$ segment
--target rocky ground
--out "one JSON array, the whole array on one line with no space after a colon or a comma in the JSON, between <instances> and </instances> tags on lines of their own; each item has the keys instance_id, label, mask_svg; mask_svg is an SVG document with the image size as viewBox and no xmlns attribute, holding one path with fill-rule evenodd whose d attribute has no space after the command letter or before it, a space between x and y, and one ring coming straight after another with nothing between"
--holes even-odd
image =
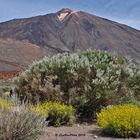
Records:
<instances>
[{"instance_id":1,"label":"rocky ground","mask_svg":"<svg viewBox=\"0 0 140 140\"><path fill-rule=\"evenodd\" d=\"M69 127L65 126L59 127L48 127L44 130L46 131L44 136L41 137L40 140L94 140L92 139L101 140L128 140L126 139L118 138L108 137L104 136L101 132L101 128L96 125L90 125L82 124L78 125L80 124L76 124L74 125ZM136 140L140 140L140 139L134 139ZM128 139L131 140L135 140L133 139Z\"/></svg>"}]
</instances>

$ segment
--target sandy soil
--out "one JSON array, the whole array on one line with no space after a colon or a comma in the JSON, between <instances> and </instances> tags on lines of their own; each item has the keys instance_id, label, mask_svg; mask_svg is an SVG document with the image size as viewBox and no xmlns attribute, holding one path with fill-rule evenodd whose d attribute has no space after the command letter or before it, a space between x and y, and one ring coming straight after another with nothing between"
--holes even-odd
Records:
<instances>
[{"instance_id":1,"label":"sandy soil","mask_svg":"<svg viewBox=\"0 0 140 140\"><path fill-rule=\"evenodd\" d=\"M92 139L101 140L128 140L128 139L116 138L106 137L101 134L101 128L95 125L87 125L85 124L83 125L76 124L70 127L65 126L59 127L55 128L57 127L48 127L44 130L46 131L44 136L41 137L40 140L94 140ZM140 140L140 139L129 139L130 140Z\"/></svg>"}]
</instances>

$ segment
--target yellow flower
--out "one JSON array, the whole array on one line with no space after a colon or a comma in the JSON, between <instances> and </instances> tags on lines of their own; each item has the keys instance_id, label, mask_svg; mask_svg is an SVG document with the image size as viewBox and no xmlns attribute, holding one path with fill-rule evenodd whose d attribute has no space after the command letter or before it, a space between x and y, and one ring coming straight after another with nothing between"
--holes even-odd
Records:
<instances>
[{"instance_id":1,"label":"yellow flower","mask_svg":"<svg viewBox=\"0 0 140 140\"><path fill-rule=\"evenodd\" d=\"M10 92L5 92L4 95L10 95Z\"/></svg>"},{"instance_id":2,"label":"yellow flower","mask_svg":"<svg viewBox=\"0 0 140 140\"><path fill-rule=\"evenodd\" d=\"M0 109L10 109L12 105L10 102L5 99L0 98Z\"/></svg>"},{"instance_id":3,"label":"yellow flower","mask_svg":"<svg viewBox=\"0 0 140 140\"><path fill-rule=\"evenodd\" d=\"M110 107L103 109L102 109L101 113L98 113L97 116L98 123L102 128L103 126L104 131L108 133L113 133L119 136L126 137L136 136L140 136L140 108L134 105L130 104L126 104L124 105L119 105Z\"/></svg>"}]
</instances>

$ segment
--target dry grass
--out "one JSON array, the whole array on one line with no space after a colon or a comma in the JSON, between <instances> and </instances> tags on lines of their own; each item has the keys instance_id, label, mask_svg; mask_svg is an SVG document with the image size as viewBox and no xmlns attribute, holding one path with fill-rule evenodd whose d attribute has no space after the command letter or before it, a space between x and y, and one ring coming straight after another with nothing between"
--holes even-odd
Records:
<instances>
[{"instance_id":1,"label":"dry grass","mask_svg":"<svg viewBox=\"0 0 140 140\"><path fill-rule=\"evenodd\" d=\"M25 109L23 109L18 112L9 111L5 110L0 110L0 140L37 140L40 135L42 135L44 126L44 118L41 118L39 115L35 114L32 113Z\"/></svg>"}]
</instances>

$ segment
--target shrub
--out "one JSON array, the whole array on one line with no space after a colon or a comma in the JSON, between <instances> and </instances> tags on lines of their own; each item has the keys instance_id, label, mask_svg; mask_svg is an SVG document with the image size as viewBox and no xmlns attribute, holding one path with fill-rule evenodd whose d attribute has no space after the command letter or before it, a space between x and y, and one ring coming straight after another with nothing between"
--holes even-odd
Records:
<instances>
[{"instance_id":1,"label":"shrub","mask_svg":"<svg viewBox=\"0 0 140 140\"><path fill-rule=\"evenodd\" d=\"M51 57L45 57L41 60L33 63L30 67L17 78L15 80L16 87L16 91L22 99L25 98L29 101L33 103L40 101L48 100L57 101L61 102L67 105L71 105L78 109L77 110L79 116L94 119L96 115L96 112L100 110L101 108L110 104L116 104L125 102L128 97L132 98L137 99L139 92L139 86L140 88L139 82L135 82L136 78L133 78L138 75L138 70L132 63L125 59L117 55L105 52L88 50L82 53L68 54L59 54L50 58ZM134 87L129 85L134 83L136 88L132 88ZM87 111L89 114L91 115L87 115Z\"/></svg>"},{"instance_id":2,"label":"shrub","mask_svg":"<svg viewBox=\"0 0 140 140\"><path fill-rule=\"evenodd\" d=\"M53 102L49 101L50 102L45 102L40 105L35 106L31 106L30 108L31 110L40 114L44 116L49 123L49 125L56 126L66 125L70 125L74 123L75 119L75 110L72 106L68 106L63 104L61 104L57 102Z\"/></svg>"},{"instance_id":3,"label":"shrub","mask_svg":"<svg viewBox=\"0 0 140 140\"><path fill-rule=\"evenodd\" d=\"M98 124L103 127L104 132L108 134L115 135L121 137L140 137L140 108L134 105L130 104L126 104L124 105L110 106L104 109L102 109L101 113L98 113L97 116Z\"/></svg>"},{"instance_id":4,"label":"shrub","mask_svg":"<svg viewBox=\"0 0 140 140\"><path fill-rule=\"evenodd\" d=\"M133 88L134 95L136 99L140 101L140 75L138 74L135 75L135 76L130 79L129 84L129 88L130 86L132 90Z\"/></svg>"},{"instance_id":5,"label":"shrub","mask_svg":"<svg viewBox=\"0 0 140 140\"><path fill-rule=\"evenodd\" d=\"M0 110L9 109L11 108L12 104L6 99L0 98Z\"/></svg>"},{"instance_id":6,"label":"shrub","mask_svg":"<svg viewBox=\"0 0 140 140\"><path fill-rule=\"evenodd\" d=\"M41 135L43 131L44 123L44 119L42 118L38 115L32 113L26 110L22 110L19 112L15 112L4 110L0 110L0 140L37 140L39 135Z\"/></svg>"},{"instance_id":7,"label":"shrub","mask_svg":"<svg viewBox=\"0 0 140 140\"><path fill-rule=\"evenodd\" d=\"M11 86L7 86L3 85L2 90L4 92L6 92L12 90L12 87Z\"/></svg>"}]
</instances>

